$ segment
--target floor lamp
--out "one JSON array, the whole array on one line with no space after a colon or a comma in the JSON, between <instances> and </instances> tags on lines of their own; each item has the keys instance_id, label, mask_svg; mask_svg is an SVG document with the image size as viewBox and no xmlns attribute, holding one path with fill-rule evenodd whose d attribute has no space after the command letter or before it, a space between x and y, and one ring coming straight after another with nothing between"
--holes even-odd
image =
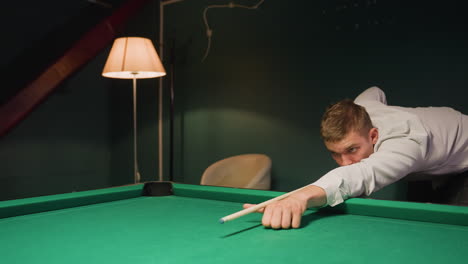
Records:
<instances>
[{"instance_id":1,"label":"floor lamp","mask_svg":"<svg viewBox=\"0 0 468 264\"><path fill-rule=\"evenodd\" d=\"M138 166L137 149L137 108L136 79L143 79L161 77L167 74L150 39L138 37L122 37L115 40L103 70L102 75L109 78L128 79L133 79L133 129L134 163L134 182L139 183L141 179Z\"/></svg>"}]
</instances>

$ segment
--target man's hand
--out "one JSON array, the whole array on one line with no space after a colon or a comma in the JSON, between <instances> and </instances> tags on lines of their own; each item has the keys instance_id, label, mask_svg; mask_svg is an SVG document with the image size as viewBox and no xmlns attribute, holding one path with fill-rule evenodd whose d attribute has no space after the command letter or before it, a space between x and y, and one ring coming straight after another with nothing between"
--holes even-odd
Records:
<instances>
[{"instance_id":1,"label":"man's hand","mask_svg":"<svg viewBox=\"0 0 468 264\"><path fill-rule=\"evenodd\" d=\"M266 207L261 209L260 212L263 213L262 224L266 227L276 229L281 229L279 228L287 229L291 227L294 228L299 228L300 226L302 214L304 213L307 208L307 202L298 199L293 197L289 197L274 203ZM243 208L248 208L255 205L251 204L244 204Z\"/></svg>"},{"instance_id":2,"label":"man's hand","mask_svg":"<svg viewBox=\"0 0 468 264\"><path fill-rule=\"evenodd\" d=\"M301 223L302 216L308 207L316 207L324 205L326 202L326 193L322 188L311 185L291 195L284 199L271 204L259 210L258 212L263 213L262 223L266 228L280 229L299 228ZM244 204L243 208L248 208L254 206L253 204Z\"/></svg>"}]
</instances>

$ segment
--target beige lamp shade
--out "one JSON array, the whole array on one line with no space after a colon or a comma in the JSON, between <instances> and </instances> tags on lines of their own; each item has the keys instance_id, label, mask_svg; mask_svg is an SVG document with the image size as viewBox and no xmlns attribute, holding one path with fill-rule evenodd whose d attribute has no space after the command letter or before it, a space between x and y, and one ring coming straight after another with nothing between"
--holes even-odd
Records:
<instances>
[{"instance_id":1,"label":"beige lamp shade","mask_svg":"<svg viewBox=\"0 0 468 264\"><path fill-rule=\"evenodd\" d=\"M102 73L103 77L125 79L140 79L161 77L167 74L150 39L139 37L123 37L121 38L117 38L114 42Z\"/></svg>"}]
</instances>

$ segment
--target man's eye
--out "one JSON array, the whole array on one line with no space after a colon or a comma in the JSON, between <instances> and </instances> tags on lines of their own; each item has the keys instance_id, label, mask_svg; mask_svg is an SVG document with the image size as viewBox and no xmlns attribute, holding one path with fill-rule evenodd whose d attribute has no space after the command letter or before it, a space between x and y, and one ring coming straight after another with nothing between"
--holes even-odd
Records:
<instances>
[{"instance_id":1,"label":"man's eye","mask_svg":"<svg viewBox=\"0 0 468 264\"><path fill-rule=\"evenodd\" d=\"M353 153L357 151L358 148L354 147L350 148L348 150L349 153Z\"/></svg>"}]
</instances>

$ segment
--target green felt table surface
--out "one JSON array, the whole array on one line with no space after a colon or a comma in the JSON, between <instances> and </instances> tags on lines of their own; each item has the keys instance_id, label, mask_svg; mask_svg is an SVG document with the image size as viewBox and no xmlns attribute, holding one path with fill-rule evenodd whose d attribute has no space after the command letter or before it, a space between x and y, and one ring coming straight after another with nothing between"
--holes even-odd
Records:
<instances>
[{"instance_id":1,"label":"green felt table surface","mask_svg":"<svg viewBox=\"0 0 468 264\"><path fill-rule=\"evenodd\" d=\"M359 199L352 199L336 210L310 210L305 212L301 229L281 230L267 229L260 225L261 214L251 214L223 224L218 223L219 218L240 210L243 202L259 202L276 196L282 193L178 184L174 184L175 195L158 197L140 196L141 185L4 202L0 203L0 239L0 263L212 263L468 263L468 209L463 207L405 203Z\"/></svg>"}]
</instances>

